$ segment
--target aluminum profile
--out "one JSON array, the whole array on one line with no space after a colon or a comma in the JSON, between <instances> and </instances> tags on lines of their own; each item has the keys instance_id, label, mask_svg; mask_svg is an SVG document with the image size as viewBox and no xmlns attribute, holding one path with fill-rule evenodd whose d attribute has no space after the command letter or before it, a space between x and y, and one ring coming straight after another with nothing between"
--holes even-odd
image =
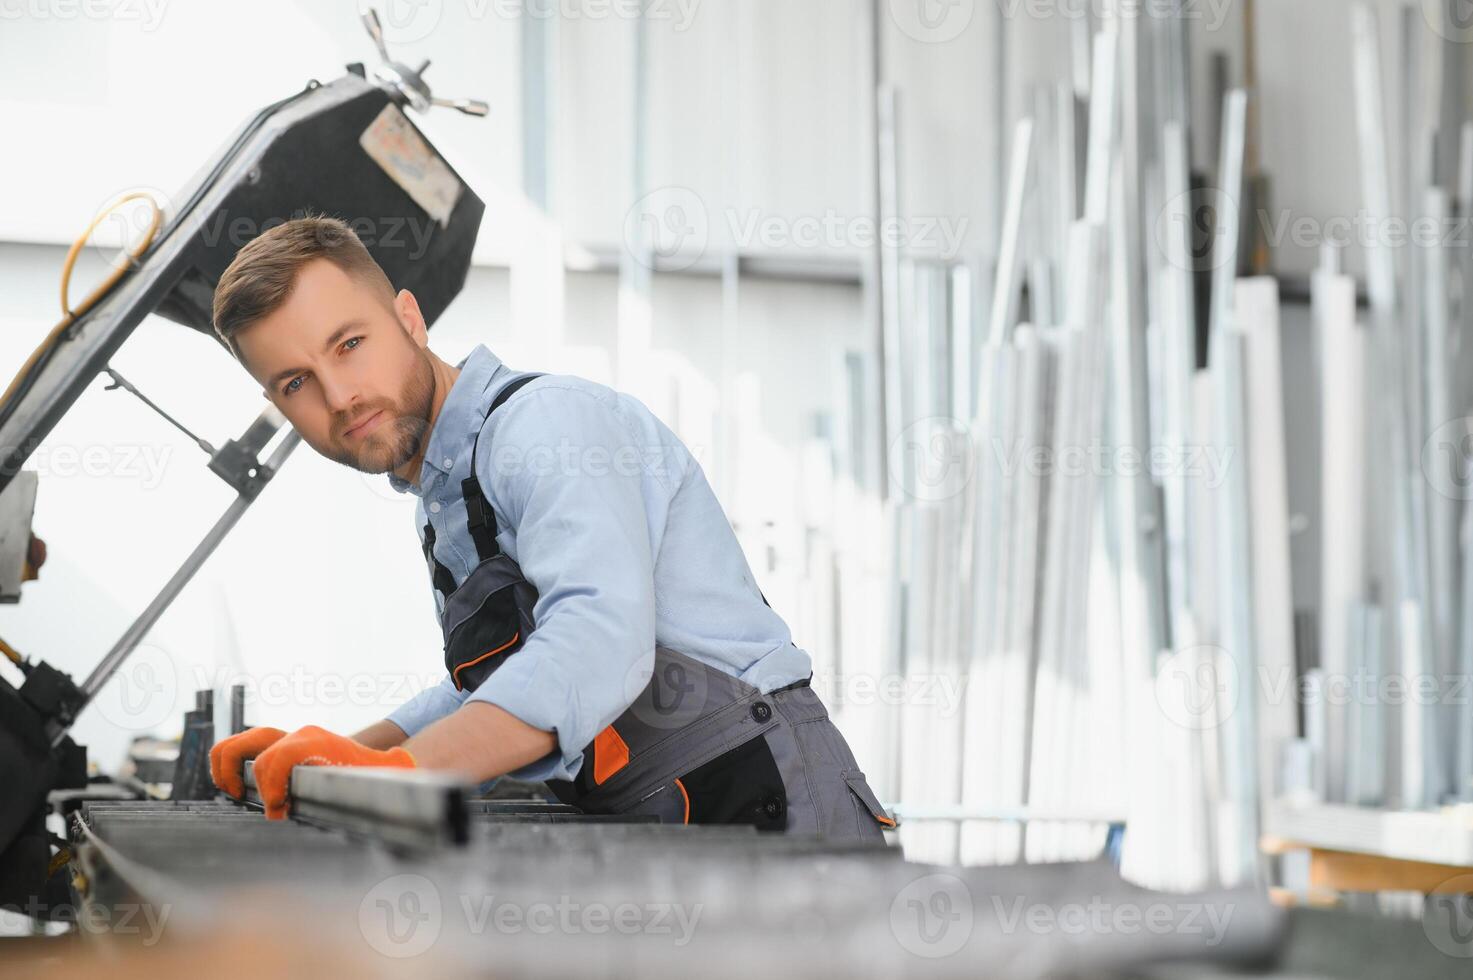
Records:
<instances>
[{"instance_id":1,"label":"aluminum profile","mask_svg":"<svg viewBox=\"0 0 1473 980\"><path fill-rule=\"evenodd\" d=\"M468 784L452 776L429 771L388 768L319 766L296 766L292 772L289 799L292 818L411 847L427 847L464 844L468 838ZM244 775L248 802L261 805L252 761L246 761Z\"/></svg>"}]
</instances>

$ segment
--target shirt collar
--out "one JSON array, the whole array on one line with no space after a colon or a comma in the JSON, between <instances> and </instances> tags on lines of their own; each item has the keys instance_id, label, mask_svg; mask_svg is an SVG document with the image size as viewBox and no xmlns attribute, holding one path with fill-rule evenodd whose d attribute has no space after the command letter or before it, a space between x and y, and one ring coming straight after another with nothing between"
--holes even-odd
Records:
<instances>
[{"instance_id":1,"label":"shirt collar","mask_svg":"<svg viewBox=\"0 0 1473 980\"><path fill-rule=\"evenodd\" d=\"M485 394L496 372L502 365L502 361L484 345L478 345L456 365L460 372L443 401L429 437L417 485L390 473L389 480L391 487L400 493L409 492L421 496L434 481L434 475L438 473L448 474L461 455L469 449L482 421L485 405Z\"/></svg>"}]
</instances>

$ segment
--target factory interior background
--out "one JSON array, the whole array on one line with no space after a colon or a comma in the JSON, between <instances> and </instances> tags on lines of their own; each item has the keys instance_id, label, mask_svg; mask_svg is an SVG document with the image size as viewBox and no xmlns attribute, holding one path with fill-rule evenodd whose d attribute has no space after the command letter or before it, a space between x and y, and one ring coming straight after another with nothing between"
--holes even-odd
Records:
<instances>
[{"instance_id":1,"label":"factory interior background","mask_svg":"<svg viewBox=\"0 0 1473 980\"><path fill-rule=\"evenodd\" d=\"M1304 903L1316 897L1307 851L1264 849L1296 806L1353 807L1382 842L1403 833L1390 814L1436 819L1449 868L1473 855L1473 555L1469 209L1473 204L1473 32L1441 0L955 0L944 2L677 0L639 4L430 0L380 5L385 41L399 61L429 60L436 95L485 99L484 119L440 108L412 119L487 205L465 288L430 331L430 347L452 363L483 343L514 368L576 374L638 396L689 445L719 496L764 594L814 661L814 683L888 809L907 860L964 867L1088 860L1114 849L1125 880L1171 893L1249 885ZM69 244L109 201L144 190L164 206L259 107L375 54L353 3L118 0L92 8L39 2L0 7L0 106L11 138L0 165L0 365L19 366L57 315L57 281ZM441 678L441 640L414 525L414 497L311 453L296 454L72 729L97 766L121 767L137 737L175 738L198 690L246 684L249 723L354 731ZM33 521L49 559L23 602L0 611L4 639L79 677L89 672L232 497L190 437L99 377L29 459L42 478ZM110 364L197 434L223 440L263 407L259 391L212 337L153 315L143 321ZM143 229L144 211L124 206L99 226L73 279L93 283ZM1418 918L1420 902L1393 887L1341 899L1366 915ZM360 230L416 243L414 226Z\"/></svg>"}]
</instances>

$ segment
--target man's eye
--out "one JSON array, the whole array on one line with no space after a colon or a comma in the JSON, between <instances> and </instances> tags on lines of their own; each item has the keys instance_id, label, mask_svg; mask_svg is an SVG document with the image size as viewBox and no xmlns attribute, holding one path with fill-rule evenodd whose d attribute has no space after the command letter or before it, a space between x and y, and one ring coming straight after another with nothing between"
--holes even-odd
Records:
<instances>
[{"instance_id":1,"label":"man's eye","mask_svg":"<svg viewBox=\"0 0 1473 980\"><path fill-rule=\"evenodd\" d=\"M304 376L297 376L284 386L283 393L289 395L298 390L304 381Z\"/></svg>"},{"instance_id":2,"label":"man's eye","mask_svg":"<svg viewBox=\"0 0 1473 980\"><path fill-rule=\"evenodd\" d=\"M361 337L353 337L344 342L344 348L348 350L355 349L361 342L363 338Z\"/></svg>"}]
</instances>

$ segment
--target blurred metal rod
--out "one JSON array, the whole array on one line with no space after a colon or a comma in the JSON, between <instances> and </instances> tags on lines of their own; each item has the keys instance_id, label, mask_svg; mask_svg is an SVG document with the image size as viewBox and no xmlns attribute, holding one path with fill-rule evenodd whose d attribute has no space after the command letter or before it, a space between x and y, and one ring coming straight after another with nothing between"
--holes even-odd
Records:
<instances>
[{"instance_id":1,"label":"blurred metal rod","mask_svg":"<svg viewBox=\"0 0 1473 980\"><path fill-rule=\"evenodd\" d=\"M147 634L159 618L252 504L253 496L239 495L195 548L176 572L81 685L86 701L78 709L78 713L90 702ZM277 471L300 441L300 434L291 430L260 469L262 479L268 479ZM66 725L54 725L51 732L52 744L58 744L70 726L70 719Z\"/></svg>"},{"instance_id":2,"label":"blurred metal rod","mask_svg":"<svg viewBox=\"0 0 1473 980\"><path fill-rule=\"evenodd\" d=\"M244 712L245 704L245 684L234 684L230 690L230 721L230 734L239 734L245 730Z\"/></svg>"},{"instance_id":3,"label":"blurred metal rod","mask_svg":"<svg viewBox=\"0 0 1473 980\"><path fill-rule=\"evenodd\" d=\"M1032 166L1034 122L1030 117L1019 120L1014 130L1005 215L1003 223L996 281L993 293L988 343L997 347L1008 341L1017 315L1019 295L1022 283L1021 244L1023 213L1028 194Z\"/></svg>"}]
</instances>

